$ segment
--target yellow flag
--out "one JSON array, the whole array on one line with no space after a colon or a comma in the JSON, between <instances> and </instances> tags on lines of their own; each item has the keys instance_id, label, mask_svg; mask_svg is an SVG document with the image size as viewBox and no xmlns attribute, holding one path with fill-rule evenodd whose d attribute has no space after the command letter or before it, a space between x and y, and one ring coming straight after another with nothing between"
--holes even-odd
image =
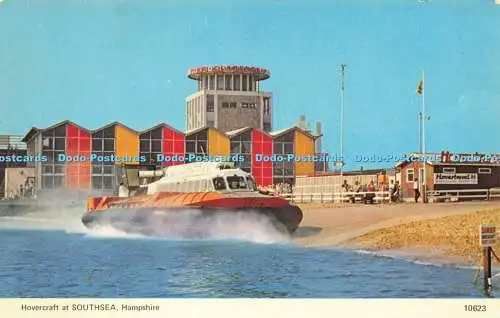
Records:
<instances>
[{"instance_id":1,"label":"yellow flag","mask_svg":"<svg viewBox=\"0 0 500 318\"><path fill-rule=\"evenodd\" d=\"M424 87L424 83L423 80L420 80L419 84L417 85L416 90L417 95L421 95L423 92Z\"/></svg>"}]
</instances>

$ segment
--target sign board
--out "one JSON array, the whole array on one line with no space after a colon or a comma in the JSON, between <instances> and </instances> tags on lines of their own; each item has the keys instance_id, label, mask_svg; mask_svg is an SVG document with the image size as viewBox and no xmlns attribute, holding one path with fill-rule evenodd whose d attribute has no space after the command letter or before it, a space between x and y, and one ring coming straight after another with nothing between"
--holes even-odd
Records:
<instances>
[{"instance_id":1,"label":"sign board","mask_svg":"<svg viewBox=\"0 0 500 318\"><path fill-rule=\"evenodd\" d=\"M482 224L480 227L480 245L484 247L489 247L493 246L496 242L496 238L497 234L496 231L496 227L495 225L487 224Z\"/></svg>"},{"instance_id":2,"label":"sign board","mask_svg":"<svg viewBox=\"0 0 500 318\"><path fill-rule=\"evenodd\" d=\"M434 173L434 184L478 184L478 174L476 173Z\"/></svg>"}]
</instances>

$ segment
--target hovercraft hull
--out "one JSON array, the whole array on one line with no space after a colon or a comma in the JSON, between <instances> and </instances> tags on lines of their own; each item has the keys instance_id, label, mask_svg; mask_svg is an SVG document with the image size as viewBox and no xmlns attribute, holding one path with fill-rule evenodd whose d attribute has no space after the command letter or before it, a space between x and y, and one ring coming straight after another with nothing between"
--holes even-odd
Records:
<instances>
[{"instance_id":1,"label":"hovercraft hull","mask_svg":"<svg viewBox=\"0 0 500 318\"><path fill-rule=\"evenodd\" d=\"M216 218L221 216L218 221L223 222L227 219L246 218L257 218L264 217L279 231L291 234L295 232L303 218L303 214L299 207L290 203L283 198L267 196L258 194L250 196L234 195L224 195L210 192L206 193L161 193L151 196L129 198L107 197L89 198L87 211L82 218L82 223L88 228L105 225L109 225L121 231L138 233L148 235L162 232L162 228L176 228L176 224L184 226L189 233L190 227L196 232L195 236L204 236L200 233L207 232Z\"/></svg>"}]
</instances>

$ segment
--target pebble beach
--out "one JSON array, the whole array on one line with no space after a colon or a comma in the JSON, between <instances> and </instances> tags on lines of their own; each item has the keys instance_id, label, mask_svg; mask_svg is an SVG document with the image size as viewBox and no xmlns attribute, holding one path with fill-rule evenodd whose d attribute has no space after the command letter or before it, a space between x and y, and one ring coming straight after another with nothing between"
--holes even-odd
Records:
<instances>
[{"instance_id":1,"label":"pebble beach","mask_svg":"<svg viewBox=\"0 0 500 318\"><path fill-rule=\"evenodd\" d=\"M481 248L479 244L479 226L484 223L500 225L500 202L490 201L486 202L472 202L429 204L418 204L339 205L303 204L304 218L294 242L306 246L327 246L380 252L424 260L449 261L477 265L481 260ZM500 254L500 243L492 248Z\"/></svg>"}]
</instances>

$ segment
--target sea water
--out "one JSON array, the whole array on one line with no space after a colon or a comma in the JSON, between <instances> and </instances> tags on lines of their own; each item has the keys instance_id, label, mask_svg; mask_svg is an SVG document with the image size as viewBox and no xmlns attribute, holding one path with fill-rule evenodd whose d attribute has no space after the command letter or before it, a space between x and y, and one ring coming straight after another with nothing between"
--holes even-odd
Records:
<instances>
[{"instance_id":1,"label":"sea water","mask_svg":"<svg viewBox=\"0 0 500 318\"><path fill-rule=\"evenodd\" d=\"M129 235L106 228L92 232L81 228L63 228L62 224L47 226L47 220L42 217L22 217L0 217L0 297L185 297L207 298L214 297L319 298L396 298L400 297L439 298L484 297L480 291L472 285L475 269L417 263L363 253L330 249L305 248L297 246L292 241L253 237L229 237L197 240Z\"/></svg>"}]
</instances>

